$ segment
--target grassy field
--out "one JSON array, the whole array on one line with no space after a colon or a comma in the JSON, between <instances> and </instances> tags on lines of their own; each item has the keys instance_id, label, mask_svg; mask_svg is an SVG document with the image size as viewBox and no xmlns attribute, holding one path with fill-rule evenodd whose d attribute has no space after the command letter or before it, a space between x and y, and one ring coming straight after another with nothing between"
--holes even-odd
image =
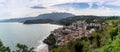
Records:
<instances>
[{"instance_id":1,"label":"grassy field","mask_svg":"<svg viewBox=\"0 0 120 52\"><path fill-rule=\"evenodd\" d=\"M117 22L120 21L120 19L114 19L112 20L105 20L106 24L107 23Z\"/></svg>"}]
</instances>

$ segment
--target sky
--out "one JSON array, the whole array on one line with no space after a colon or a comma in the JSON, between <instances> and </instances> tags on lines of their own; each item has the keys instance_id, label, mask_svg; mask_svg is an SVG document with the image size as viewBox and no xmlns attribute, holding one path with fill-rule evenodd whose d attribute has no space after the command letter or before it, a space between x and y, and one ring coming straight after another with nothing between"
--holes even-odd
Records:
<instances>
[{"instance_id":1,"label":"sky","mask_svg":"<svg viewBox=\"0 0 120 52\"><path fill-rule=\"evenodd\" d=\"M120 16L120 0L0 0L0 19L6 19L15 18L19 18L35 16L46 13L58 12L62 12L71 13L77 15L91 15L106 16Z\"/></svg>"}]
</instances>

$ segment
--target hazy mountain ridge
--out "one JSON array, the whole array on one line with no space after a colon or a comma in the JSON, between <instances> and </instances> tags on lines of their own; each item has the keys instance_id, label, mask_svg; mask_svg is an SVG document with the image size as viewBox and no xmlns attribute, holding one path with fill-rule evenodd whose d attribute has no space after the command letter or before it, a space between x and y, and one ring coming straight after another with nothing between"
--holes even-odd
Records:
<instances>
[{"instance_id":1,"label":"hazy mountain ridge","mask_svg":"<svg viewBox=\"0 0 120 52\"><path fill-rule=\"evenodd\" d=\"M69 13L61 13L53 12L55 13L51 13L41 14L35 17L31 17L19 18L8 19L0 21L1 22L23 22L27 20L34 20L41 19L45 19L58 20L69 17L74 16L76 15Z\"/></svg>"},{"instance_id":2,"label":"hazy mountain ridge","mask_svg":"<svg viewBox=\"0 0 120 52\"><path fill-rule=\"evenodd\" d=\"M27 24L35 24L48 23L54 24L65 25L67 26L72 24L74 22L79 21L77 20L83 21L87 21L85 20L89 21L94 19L99 20L97 19L101 19L100 22L101 20L102 22L102 18L116 18L116 19L120 16L101 16L87 15L83 15L79 16L75 16L61 19L56 21L56 20L47 19L43 19L31 20L27 20L24 22L22 23Z\"/></svg>"}]
</instances>

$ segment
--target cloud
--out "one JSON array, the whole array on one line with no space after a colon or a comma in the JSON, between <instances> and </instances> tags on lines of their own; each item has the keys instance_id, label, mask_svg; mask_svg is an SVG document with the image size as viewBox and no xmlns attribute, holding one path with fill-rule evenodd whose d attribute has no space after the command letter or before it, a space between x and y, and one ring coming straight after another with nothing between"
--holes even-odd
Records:
<instances>
[{"instance_id":1,"label":"cloud","mask_svg":"<svg viewBox=\"0 0 120 52\"><path fill-rule=\"evenodd\" d=\"M97 3L99 5L105 5L103 4L108 5L109 5L120 6L119 4L120 2L120 0L0 0L0 5L3 4L1 5L6 5L6 6L11 8L14 7L14 8L17 7L28 7L38 5L47 7L53 5L67 3L75 2L82 3Z\"/></svg>"},{"instance_id":2,"label":"cloud","mask_svg":"<svg viewBox=\"0 0 120 52\"><path fill-rule=\"evenodd\" d=\"M59 4L51 6L51 7L55 7L59 8L68 9L74 8L75 9L85 9L89 7L89 4L87 3L62 3L64 4Z\"/></svg>"},{"instance_id":3,"label":"cloud","mask_svg":"<svg viewBox=\"0 0 120 52\"><path fill-rule=\"evenodd\" d=\"M33 6L30 8L37 9L45 9L45 7L37 6Z\"/></svg>"},{"instance_id":4,"label":"cloud","mask_svg":"<svg viewBox=\"0 0 120 52\"><path fill-rule=\"evenodd\" d=\"M114 0L104 3L106 5L118 6L120 6L120 0Z\"/></svg>"},{"instance_id":5,"label":"cloud","mask_svg":"<svg viewBox=\"0 0 120 52\"><path fill-rule=\"evenodd\" d=\"M57 12L66 12L73 13L79 15L119 15L120 17L120 12L117 11L120 11L120 4L119 6L120 0L0 0L0 19L13 18L23 17L30 16L36 16L40 14L46 13ZM87 3L85 4L81 4L83 5L79 4L72 5L61 7L51 7L51 6L60 4L64 4L65 3ZM40 9L30 8L32 7L36 7L34 6L45 7L45 8ZM81 8L82 6L82 10ZM86 6L88 7L85 7Z\"/></svg>"}]
</instances>

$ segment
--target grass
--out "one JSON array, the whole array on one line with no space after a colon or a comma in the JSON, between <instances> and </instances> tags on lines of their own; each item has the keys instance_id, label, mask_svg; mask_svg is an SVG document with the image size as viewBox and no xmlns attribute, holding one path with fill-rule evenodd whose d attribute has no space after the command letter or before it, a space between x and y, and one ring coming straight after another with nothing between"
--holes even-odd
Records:
<instances>
[{"instance_id":1,"label":"grass","mask_svg":"<svg viewBox=\"0 0 120 52\"><path fill-rule=\"evenodd\" d=\"M107 23L117 22L120 21L120 19L114 19L112 20L105 20L106 24Z\"/></svg>"}]
</instances>

